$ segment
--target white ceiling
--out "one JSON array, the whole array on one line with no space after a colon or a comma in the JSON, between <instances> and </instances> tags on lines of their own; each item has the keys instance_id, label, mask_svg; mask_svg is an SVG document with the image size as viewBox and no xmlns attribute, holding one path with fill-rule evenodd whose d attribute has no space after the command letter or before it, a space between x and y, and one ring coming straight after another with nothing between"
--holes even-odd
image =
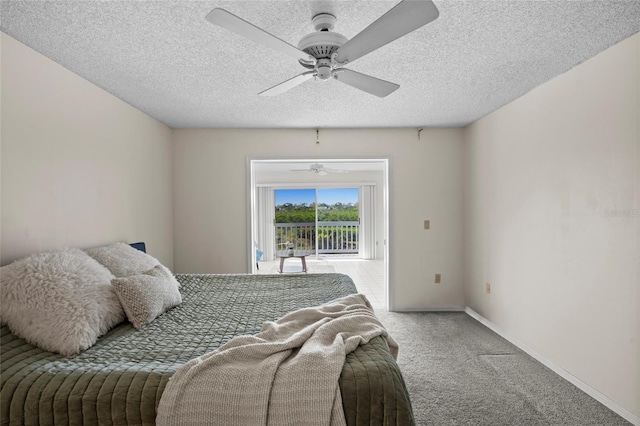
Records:
<instances>
[{"instance_id":1,"label":"white ceiling","mask_svg":"<svg viewBox=\"0 0 640 426\"><path fill-rule=\"evenodd\" d=\"M310 18L319 12L330 12L338 17L335 30L350 39L398 2L379 0L235 1L1 1L0 30L13 37L171 127L176 128L207 128L218 127L263 128L453 127L465 125L489 113L640 30L640 0L521 1L517 0L433 0L441 14L436 21L348 65L351 69L400 84L399 90L381 99L335 81L309 81L277 97L257 97L257 93L305 71L293 58L276 51L271 51L203 19L213 7L221 7L294 45L312 29Z\"/></svg>"}]
</instances>

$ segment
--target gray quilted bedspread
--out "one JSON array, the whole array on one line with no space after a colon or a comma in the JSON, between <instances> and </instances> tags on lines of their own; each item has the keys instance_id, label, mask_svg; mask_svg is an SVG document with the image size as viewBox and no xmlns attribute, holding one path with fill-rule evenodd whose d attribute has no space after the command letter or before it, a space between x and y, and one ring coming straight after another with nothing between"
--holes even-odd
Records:
<instances>
[{"instance_id":1,"label":"gray quilted bedspread","mask_svg":"<svg viewBox=\"0 0 640 426\"><path fill-rule=\"evenodd\" d=\"M356 292L355 286L349 277L341 274L310 274L306 275L177 275L183 298L182 304L159 317L138 332L127 322L118 325L82 354L68 358L38 349L12 334L6 326L1 328L0 414L3 425L61 425L65 424L104 425L153 425L161 395L171 375L187 361L217 348L236 335L258 333L264 321L276 319L293 310L316 305ZM413 425L413 419L408 395L398 368L382 338L377 338L348 355L340 381L347 422L351 425Z\"/></svg>"}]
</instances>

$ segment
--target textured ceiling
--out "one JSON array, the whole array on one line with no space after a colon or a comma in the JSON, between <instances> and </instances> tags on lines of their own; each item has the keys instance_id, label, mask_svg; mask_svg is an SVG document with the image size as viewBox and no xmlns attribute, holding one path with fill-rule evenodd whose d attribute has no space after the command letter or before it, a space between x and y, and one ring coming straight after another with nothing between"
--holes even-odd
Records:
<instances>
[{"instance_id":1,"label":"textured ceiling","mask_svg":"<svg viewBox=\"0 0 640 426\"><path fill-rule=\"evenodd\" d=\"M463 126L487 114L620 41L640 31L640 0L521 1L517 0L491 1L433 0L441 14L436 21L350 64L348 68L400 84L399 90L381 99L335 81L309 81L278 97L260 97L256 94L306 70L292 58L277 51L271 51L203 19L213 7L221 7L294 45L312 29L310 18L320 12L330 12L339 18L334 31L351 38L398 2L381 0L339 1L317 0L299 1L20 1L2 1L0 11L2 31L169 126L179 128L241 127L246 128L404 127L442 127Z\"/></svg>"}]
</instances>

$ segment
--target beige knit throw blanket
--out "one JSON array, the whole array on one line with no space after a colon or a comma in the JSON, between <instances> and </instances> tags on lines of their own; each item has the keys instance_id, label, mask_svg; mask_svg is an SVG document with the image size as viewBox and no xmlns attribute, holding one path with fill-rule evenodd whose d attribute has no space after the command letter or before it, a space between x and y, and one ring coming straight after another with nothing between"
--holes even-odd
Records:
<instances>
[{"instance_id":1,"label":"beige knit throw blanket","mask_svg":"<svg viewBox=\"0 0 640 426\"><path fill-rule=\"evenodd\" d=\"M375 316L366 296L355 294L315 307L302 309L288 314L276 321L264 323L261 332L256 335L237 336L216 350L188 362L172 376L161 398L156 421L158 425L215 425L234 426L285 425L345 425L345 420L338 381L347 354L377 335L385 336L393 356L397 356L398 346Z\"/></svg>"}]
</instances>

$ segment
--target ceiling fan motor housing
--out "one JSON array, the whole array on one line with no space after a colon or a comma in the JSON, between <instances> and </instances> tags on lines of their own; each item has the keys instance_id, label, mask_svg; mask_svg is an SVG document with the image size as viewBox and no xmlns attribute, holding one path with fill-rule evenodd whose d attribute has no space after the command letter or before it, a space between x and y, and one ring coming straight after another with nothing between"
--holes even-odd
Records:
<instances>
[{"instance_id":1,"label":"ceiling fan motor housing","mask_svg":"<svg viewBox=\"0 0 640 426\"><path fill-rule=\"evenodd\" d=\"M334 16L326 13L322 13L313 17L312 21L317 32L314 32L303 37L298 44L298 49L302 50L317 59L328 58L341 46L348 41L346 37L341 34L330 31L334 27L336 20Z\"/></svg>"}]
</instances>

